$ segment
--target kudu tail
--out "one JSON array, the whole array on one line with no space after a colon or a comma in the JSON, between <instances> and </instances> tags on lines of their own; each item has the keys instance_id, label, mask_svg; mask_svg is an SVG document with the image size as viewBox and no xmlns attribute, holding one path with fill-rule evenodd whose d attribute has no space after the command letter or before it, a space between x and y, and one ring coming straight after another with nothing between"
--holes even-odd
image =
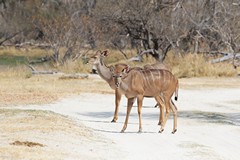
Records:
<instances>
[{"instance_id":1,"label":"kudu tail","mask_svg":"<svg viewBox=\"0 0 240 160\"><path fill-rule=\"evenodd\" d=\"M177 79L177 82L175 92L175 101L179 100L178 99L178 94L179 84Z\"/></svg>"}]
</instances>

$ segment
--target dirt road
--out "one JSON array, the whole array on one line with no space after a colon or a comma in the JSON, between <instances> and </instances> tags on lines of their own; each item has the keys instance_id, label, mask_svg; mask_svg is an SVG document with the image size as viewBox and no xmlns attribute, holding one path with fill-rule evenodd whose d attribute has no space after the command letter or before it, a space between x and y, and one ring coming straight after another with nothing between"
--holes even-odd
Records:
<instances>
[{"instance_id":1,"label":"dirt road","mask_svg":"<svg viewBox=\"0 0 240 160\"><path fill-rule=\"evenodd\" d=\"M76 149L74 150L85 155L91 154L95 154L94 158L101 159L126 159L130 160L143 159L163 159L174 160L178 159L191 160L205 159L218 160L235 160L239 159L240 137L240 89L218 89L180 89L179 94L179 100L176 104L179 110L178 115L178 130L175 135L171 134L173 123L172 114L167 122L164 133L158 133L159 128L158 124L159 108L153 108L155 101L152 99L145 99L143 106L143 133L137 133L138 129L138 120L136 103L130 115L129 124L125 133L120 133L125 118L126 106L126 97L122 98L118 122L116 123L110 123L113 115L114 107L114 95L110 94L83 94L79 96L71 97L64 99L53 104L39 106L35 105L24 107L18 107L16 108L48 110L68 116L83 124L93 130L94 134L98 135L108 141L109 147L99 145L91 143L94 152L88 152Z\"/></svg>"}]
</instances>

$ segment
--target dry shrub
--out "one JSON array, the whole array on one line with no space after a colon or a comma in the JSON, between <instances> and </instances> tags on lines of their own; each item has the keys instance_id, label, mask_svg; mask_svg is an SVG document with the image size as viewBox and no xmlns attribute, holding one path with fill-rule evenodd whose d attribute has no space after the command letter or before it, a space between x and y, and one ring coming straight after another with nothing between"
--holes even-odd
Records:
<instances>
[{"instance_id":1,"label":"dry shrub","mask_svg":"<svg viewBox=\"0 0 240 160\"><path fill-rule=\"evenodd\" d=\"M79 60L73 61L70 60L65 62L64 64L57 67L57 69L65 73L89 73L91 70L91 65L89 64L84 64L84 63L80 58Z\"/></svg>"},{"instance_id":2,"label":"dry shrub","mask_svg":"<svg viewBox=\"0 0 240 160\"><path fill-rule=\"evenodd\" d=\"M172 68L173 73L178 77L182 78L183 77L229 77L236 76L238 71L234 69L231 63L220 63L212 64L208 62L210 60L201 54L186 54L182 56L183 55L172 53L174 52L169 52L164 62L164 64L165 64L171 68ZM151 55L147 56L143 55L143 63L137 62L130 62L124 58L123 54L119 53L121 52L116 50L111 50L109 55L106 59L105 61L107 65L112 65L118 63L125 63L133 67L142 67L147 64L151 64L156 63L156 61ZM126 50L125 53L127 54L128 58L130 58L136 55L136 51L134 50Z\"/></svg>"},{"instance_id":3,"label":"dry shrub","mask_svg":"<svg viewBox=\"0 0 240 160\"><path fill-rule=\"evenodd\" d=\"M227 77L236 76L237 74L237 70L234 69L231 63L218 63L214 64L210 63L208 59L202 55L191 54L187 54L187 55L176 57L177 56L172 56L170 59L172 60L169 60L172 65L173 63L173 73L179 77L181 78L186 77Z\"/></svg>"},{"instance_id":4,"label":"dry shrub","mask_svg":"<svg viewBox=\"0 0 240 160\"><path fill-rule=\"evenodd\" d=\"M25 56L30 58L33 57L42 57L48 55L52 54L51 53L51 50L42 49L38 48L25 47L21 48L11 47L1 47L0 50L0 55L17 56Z\"/></svg>"},{"instance_id":5,"label":"dry shrub","mask_svg":"<svg viewBox=\"0 0 240 160\"><path fill-rule=\"evenodd\" d=\"M119 63L124 63L129 65L133 67L142 67L147 64L151 64L156 63L156 60L150 55L146 56L148 55L143 55L143 62L131 61L127 60L129 59L137 55L136 50L132 50L128 49L130 50L124 50L124 52L127 56L127 59L124 56L119 50L112 50L108 51L110 52L109 56L105 59L105 63L109 66L109 65L113 65Z\"/></svg>"},{"instance_id":6,"label":"dry shrub","mask_svg":"<svg viewBox=\"0 0 240 160\"><path fill-rule=\"evenodd\" d=\"M16 77L21 78L29 78L31 75L31 70L25 65L18 65L16 66L0 66L0 70L1 70L0 74L0 78L12 78Z\"/></svg>"},{"instance_id":7,"label":"dry shrub","mask_svg":"<svg viewBox=\"0 0 240 160\"><path fill-rule=\"evenodd\" d=\"M105 59L105 63L111 65L109 64L122 63L126 63L127 60L126 59L122 53L120 51L116 50L109 50L109 54L107 58ZM131 50L127 50L123 52L127 55L127 58L131 58L131 54L132 56L134 52Z\"/></svg>"}]
</instances>

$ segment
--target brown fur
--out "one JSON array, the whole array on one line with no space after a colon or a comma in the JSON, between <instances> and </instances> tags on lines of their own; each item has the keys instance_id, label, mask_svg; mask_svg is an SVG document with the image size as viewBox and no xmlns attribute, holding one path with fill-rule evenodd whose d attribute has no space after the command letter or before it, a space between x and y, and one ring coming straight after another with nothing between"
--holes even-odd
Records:
<instances>
[{"instance_id":1,"label":"brown fur","mask_svg":"<svg viewBox=\"0 0 240 160\"><path fill-rule=\"evenodd\" d=\"M115 89L117 88L116 87L114 83L114 79L110 76L108 75L112 75L112 74L109 67L105 65L104 60L105 57L109 54L108 50L102 51L98 50L100 51L97 51L93 58L95 59L93 63L98 72L98 73L101 77L103 79L108 83L111 88L115 90L115 107L114 116L112 120L112 122L116 122L118 118L118 116L119 106L122 94L118 92L120 91ZM154 64L148 64L144 66L144 69L151 69L153 68L158 69L162 69L171 70L162 63L156 63ZM135 69L136 70L141 70L143 69L139 67L136 67L132 68L128 68L131 70ZM160 125L163 121L163 117L160 117L159 123ZM118 64L123 66L121 67L127 67L127 65L125 64ZM163 105L163 102L160 104ZM157 106L156 104L155 106ZM160 115L162 115L161 113Z\"/></svg>"},{"instance_id":2,"label":"brown fur","mask_svg":"<svg viewBox=\"0 0 240 160\"><path fill-rule=\"evenodd\" d=\"M165 103L166 115L161 127L160 132L164 131L163 130L169 115L170 109L171 108L174 114L174 122L173 133L175 133L177 129L177 109L175 105L170 99L175 91L177 97L178 81L175 77L170 71L166 70L148 69L150 70L130 70L128 73L125 66L117 64L111 69L115 77L115 84L120 93L125 95L128 99L127 113L125 121L122 131L123 133L127 127L128 120L131 109L135 98L137 98L138 104L139 126L139 132L143 131L142 130L141 113L142 106L142 102L144 97L154 97L159 104L163 103L160 95L162 95ZM162 111L164 106L160 105L160 118L164 116Z\"/></svg>"}]
</instances>

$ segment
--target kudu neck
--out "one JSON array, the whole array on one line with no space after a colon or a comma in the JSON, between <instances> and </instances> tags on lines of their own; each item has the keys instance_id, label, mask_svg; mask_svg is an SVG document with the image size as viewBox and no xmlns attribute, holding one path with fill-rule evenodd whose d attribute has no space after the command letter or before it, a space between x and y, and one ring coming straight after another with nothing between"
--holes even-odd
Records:
<instances>
[{"instance_id":1,"label":"kudu neck","mask_svg":"<svg viewBox=\"0 0 240 160\"><path fill-rule=\"evenodd\" d=\"M104 57L101 56L99 60L99 63L96 64L96 68L100 77L106 81L110 81L112 78L111 72L109 68L105 65L104 61Z\"/></svg>"}]
</instances>

